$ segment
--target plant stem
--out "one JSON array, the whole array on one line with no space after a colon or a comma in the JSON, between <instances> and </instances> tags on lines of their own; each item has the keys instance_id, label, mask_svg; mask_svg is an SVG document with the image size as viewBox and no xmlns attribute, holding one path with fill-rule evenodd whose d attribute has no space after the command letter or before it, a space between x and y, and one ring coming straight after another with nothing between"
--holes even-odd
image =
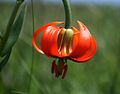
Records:
<instances>
[{"instance_id":1,"label":"plant stem","mask_svg":"<svg viewBox=\"0 0 120 94\"><path fill-rule=\"evenodd\" d=\"M70 5L69 0L62 0L64 6L65 14L65 28L67 29L71 27L71 20L72 18Z\"/></svg>"},{"instance_id":2,"label":"plant stem","mask_svg":"<svg viewBox=\"0 0 120 94\"><path fill-rule=\"evenodd\" d=\"M32 80L33 67L34 63L34 49L32 45L32 61L30 69L30 75L28 87L28 93L30 93L31 86ZM33 4L33 0L31 0L31 9L32 13L31 11L32 15L32 28L33 26L32 34L34 34L34 13Z\"/></svg>"}]
</instances>

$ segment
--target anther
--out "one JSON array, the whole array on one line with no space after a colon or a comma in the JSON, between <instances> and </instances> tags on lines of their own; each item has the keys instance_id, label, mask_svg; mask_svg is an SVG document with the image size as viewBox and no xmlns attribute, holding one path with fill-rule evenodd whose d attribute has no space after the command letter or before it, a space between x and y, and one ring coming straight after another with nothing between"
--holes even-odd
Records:
<instances>
[{"instance_id":1,"label":"anther","mask_svg":"<svg viewBox=\"0 0 120 94\"><path fill-rule=\"evenodd\" d=\"M67 72L68 68L67 64L64 64L63 72L62 79L64 79Z\"/></svg>"}]
</instances>

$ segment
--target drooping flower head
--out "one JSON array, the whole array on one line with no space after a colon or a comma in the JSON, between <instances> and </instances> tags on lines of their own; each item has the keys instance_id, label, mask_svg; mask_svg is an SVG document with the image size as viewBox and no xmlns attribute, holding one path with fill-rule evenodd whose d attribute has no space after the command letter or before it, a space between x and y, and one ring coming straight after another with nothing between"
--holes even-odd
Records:
<instances>
[{"instance_id":1,"label":"drooping flower head","mask_svg":"<svg viewBox=\"0 0 120 94\"><path fill-rule=\"evenodd\" d=\"M78 63L85 62L89 60L93 57L96 52L96 42L94 38L91 34L87 28L82 22L78 21L79 29L79 30L72 26L71 28L67 29L64 28L56 25L61 24L65 24L62 22L52 22L38 28L34 34L33 37L32 41L33 45L37 51L41 53L46 55L47 57L52 58L52 57L56 59L52 61L52 67L51 69L52 73L55 73L55 76L58 77L61 75L63 80L65 76L68 68L67 63L67 59L73 60L74 61ZM42 31L42 35L40 39L40 47L38 46L36 42L37 38Z\"/></svg>"}]
</instances>

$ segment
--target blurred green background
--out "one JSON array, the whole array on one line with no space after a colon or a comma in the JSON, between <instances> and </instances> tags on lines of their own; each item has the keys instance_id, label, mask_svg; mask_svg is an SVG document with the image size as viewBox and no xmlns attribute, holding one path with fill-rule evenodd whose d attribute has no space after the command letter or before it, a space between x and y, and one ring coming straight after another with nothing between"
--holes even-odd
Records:
<instances>
[{"instance_id":1,"label":"blurred green background","mask_svg":"<svg viewBox=\"0 0 120 94\"><path fill-rule=\"evenodd\" d=\"M79 63L68 61L68 72L65 79L63 80L60 78L56 78L50 73L52 59L40 54L36 51L33 52L31 41L32 36L33 32L31 8L31 4L28 4L27 7L24 23L20 36L17 42L13 48L9 61L3 70L0 74L0 94L27 94L28 90L30 93L28 94L120 94L120 54L119 56L120 48L120 6L104 5L100 5L86 4L79 5L71 4L72 11L73 17L73 21L72 25L78 28L76 20L81 20L89 29L90 31L96 39L97 43L97 52L95 56L88 62L84 63ZM42 2L36 3L34 1L34 28L35 30L40 26L53 21L64 21L64 11L62 3L58 4L47 4ZM0 3L0 32L6 31L6 26L10 17L12 11L15 4L13 3ZM32 57L33 59L33 70L32 74L31 85L30 84L30 70L32 63Z\"/></svg>"}]
</instances>

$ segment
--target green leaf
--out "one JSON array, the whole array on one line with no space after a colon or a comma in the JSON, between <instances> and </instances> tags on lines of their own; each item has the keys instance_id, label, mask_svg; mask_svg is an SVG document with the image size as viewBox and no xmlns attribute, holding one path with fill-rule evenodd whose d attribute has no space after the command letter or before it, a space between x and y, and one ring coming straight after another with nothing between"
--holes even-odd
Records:
<instances>
[{"instance_id":1,"label":"green leaf","mask_svg":"<svg viewBox=\"0 0 120 94\"><path fill-rule=\"evenodd\" d=\"M5 65L8 61L11 53L11 50L9 50L9 51L4 57L0 57L0 72L1 72Z\"/></svg>"},{"instance_id":2,"label":"green leaf","mask_svg":"<svg viewBox=\"0 0 120 94\"><path fill-rule=\"evenodd\" d=\"M10 33L4 47L1 53L1 56L3 56L13 47L17 40L21 31L24 19L25 11L25 4L21 9L19 13L17 18L15 19L14 23L11 28Z\"/></svg>"},{"instance_id":3,"label":"green leaf","mask_svg":"<svg viewBox=\"0 0 120 94\"><path fill-rule=\"evenodd\" d=\"M24 2L24 0L16 0L19 2Z\"/></svg>"},{"instance_id":4,"label":"green leaf","mask_svg":"<svg viewBox=\"0 0 120 94\"><path fill-rule=\"evenodd\" d=\"M17 17L18 12L21 7L24 3L22 1L18 1L16 0L16 4L11 15L7 25L6 31L4 31L1 37L2 37L2 39L0 45L0 55L1 57L1 53L4 48L5 45L7 40L8 40L9 34L10 36L11 29Z\"/></svg>"},{"instance_id":5,"label":"green leaf","mask_svg":"<svg viewBox=\"0 0 120 94\"><path fill-rule=\"evenodd\" d=\"M2 35L0 31L0 45L2 42Z\"/></svg>"}]
</instances>

